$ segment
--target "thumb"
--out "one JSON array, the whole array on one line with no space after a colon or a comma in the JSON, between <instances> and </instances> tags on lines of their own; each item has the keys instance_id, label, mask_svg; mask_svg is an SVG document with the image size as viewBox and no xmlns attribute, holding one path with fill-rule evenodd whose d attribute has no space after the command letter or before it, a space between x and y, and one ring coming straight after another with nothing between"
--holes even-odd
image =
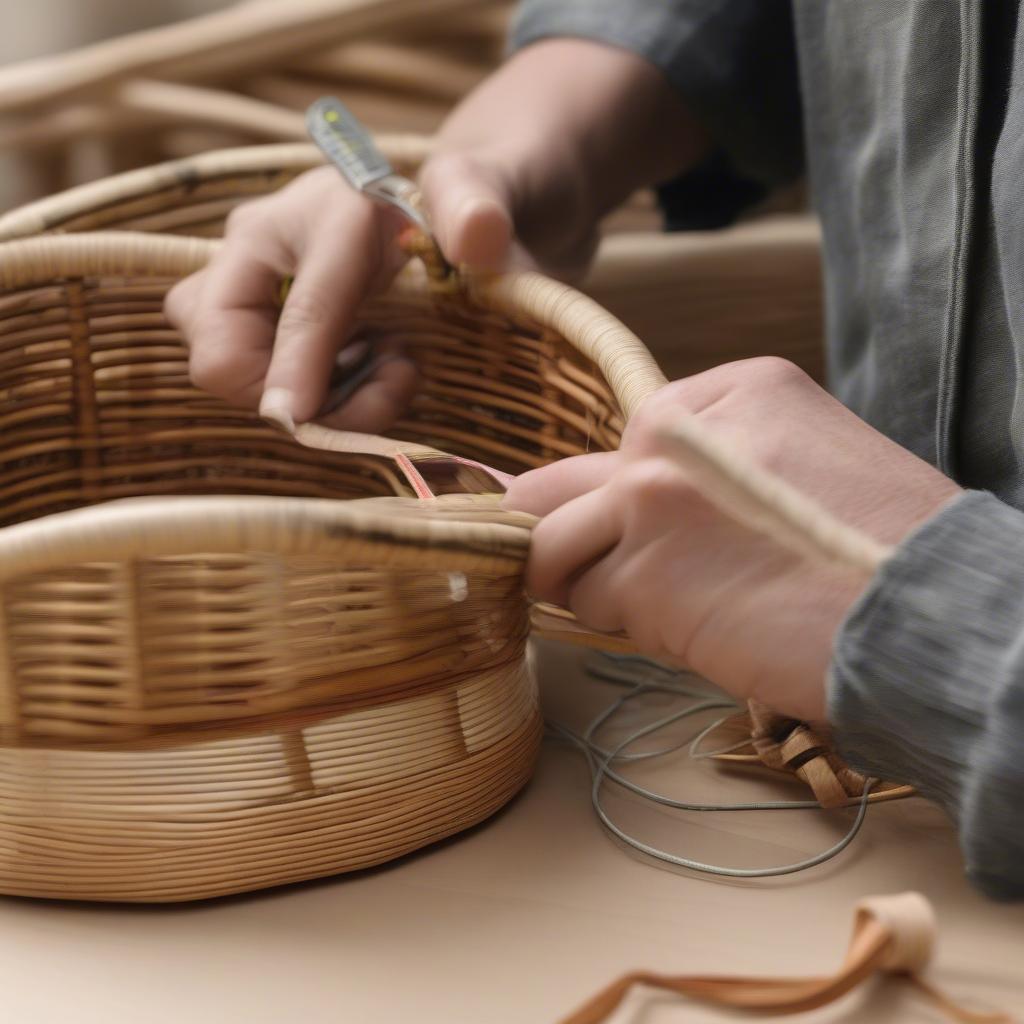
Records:
<instances>
[{"instance_id":1,"label":"thumb","mask_svg":"<svg viewBox=\"0 0 1024 1024\"><path fill-rule=\"evenodd\" d=\"M514 229L510 191L498 173L477 159L463 155L444 155L432 159L424 167L420 177L423 199L439 244L447 260L455 265L464 264L478 270L498 270L504 267L509 257Z\"/></svg>"}]
</instances>

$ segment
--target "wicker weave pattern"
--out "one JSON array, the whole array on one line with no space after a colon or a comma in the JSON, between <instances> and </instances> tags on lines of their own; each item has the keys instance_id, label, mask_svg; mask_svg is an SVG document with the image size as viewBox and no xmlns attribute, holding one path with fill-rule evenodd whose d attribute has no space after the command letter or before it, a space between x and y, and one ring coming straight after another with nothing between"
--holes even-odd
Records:
<instances>
[{"instance_id":1,"label":"wicker weave pattern","mask_svg":"<svg viewBox=\"0 0 1024 1024\"><path fill-rule=\"evenodd\" d=\"M5 401L0 440L4 495L3 524L117 497L163 493L270 493L335 498L408 493L388 463L366 457L315 453L299 448L250 414L229 407L195 390L188 381L186 352L160 312L166 282L113 280L101 277L0 297L0 393ZM365 338L398 337L422 368L423 388L394 435L484 461L516 473L562 456L615 446L623 422L607 385L587 370L586 359L551 334L523 324L512 334L507 319L480 311L470 316L452 306L442 323L423 294L402 296L368 307L357 336Z\"/></svg>"},{"instance_id":2,"label":"wicker weave pattern","mask_svg":"<svg viewBox=\"0 0 1024 1024\"><path fill-rule=\"evenodd\" d=\"M155 736L195 724L210 732L237 719L279 720L308 707L356 703L366 695L431 685L436 680L468 675L518 659L527 625L516 572L493 576L476 573L463 601L452 601L452 572L388 572L372 565L329 569L320 559L280 559L270 556L223 555L148 559L133 563L86 563L13 581L4 591L8 641L7 659L14 690L5 703L10 720L2 724L6 743L114 743Z\"/></svg>"},{"instance_id":3,"label":"wicker weave pattern","mask_svg":"<svg viewBox=\"0 0 1024 1024\"><path fill-rule=\"evenodd\" d=\"M133 563L84 563L12 580L5 590L9 678L7 742L114 742L186 725L285 712L338 692L347 695L420 683L442 672L468 671L515 654L526 624L516 573L477 577L467 600L453 603L446 575L413 573L396 580L367 564L340 568L317 561L227 553L203 558L175 556ZM2 321L0 383L10 409L0 449L4 470L7 524L130 495L255 493L339 498L409 492L387 461L357 454L316 452L298 446L251 415L198 392L188 381L185 350L160 312L165 283L80 279L34 293L8 295ZM481 310L471 314L458 304L438 312L423 294L401 293L367 308L357 335L368 340L399 337L420 365L424 386L395 436L464 454L513 473L563 456L616 445L623 421L608 386L588 370L584 357L551 333ZM451 572L467 571L454 556Z\"/></svg>"}]
</instances>

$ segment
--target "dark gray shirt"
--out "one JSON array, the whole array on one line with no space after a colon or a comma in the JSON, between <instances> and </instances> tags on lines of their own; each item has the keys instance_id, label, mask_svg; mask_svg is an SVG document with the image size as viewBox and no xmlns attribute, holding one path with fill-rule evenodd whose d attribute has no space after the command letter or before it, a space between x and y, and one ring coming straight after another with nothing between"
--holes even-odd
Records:
<instances>
[{"instance_id":1,"label":"dark gray shirt","mask_svg":"<svg viewBox=\"0 0 1024 1024\"><path fill-rule=\"evenodd\" d=\"M703 121L736 174L770 186L807 171L823 228L829 373L832 391L868 422L972 489L903 544L849 616L837 641L829 686L829 712L843 751L856 768L912 784L944 806L958 824L968 872L987 894L1005 898L1024 897L1024 460L1024 40L1017 36L1016 0L524 0L513 36L517 47L546 36L578 35L631 49L657 65Z\"/></svg>"}]
</instances>

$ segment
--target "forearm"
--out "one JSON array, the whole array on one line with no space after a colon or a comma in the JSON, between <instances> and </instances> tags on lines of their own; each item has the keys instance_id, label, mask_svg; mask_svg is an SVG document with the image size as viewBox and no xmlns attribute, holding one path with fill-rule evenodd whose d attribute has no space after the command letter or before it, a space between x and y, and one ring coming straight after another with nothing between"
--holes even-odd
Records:
<instances>
[{"instance_id":1,"label":"forearm","mask_svg":"<svg viewBox=\"0 0 1024 1024\"><path fill-rule=\"evenodd\" d=\"M698 161L708 148L707 136L662 73L643 58L620 48L580 39L563 38L540 41L515 54L453 112L438 134L436 161L469 155L499 178L497 185L506 194L519 239L532 251L549 260L576 249L591 234L600 218L640 187L660 182Z\"/></svg>"}]
</instances>

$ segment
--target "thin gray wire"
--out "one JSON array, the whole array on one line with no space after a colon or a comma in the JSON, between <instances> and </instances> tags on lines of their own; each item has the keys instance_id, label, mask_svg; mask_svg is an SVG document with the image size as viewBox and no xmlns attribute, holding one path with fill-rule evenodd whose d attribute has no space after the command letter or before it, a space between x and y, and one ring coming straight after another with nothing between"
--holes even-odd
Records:
<instances>
[{"instance_id":1,"label":"thin gray wire","mask_svg":"<svg viewBox=\"0 0 1024 1024\"><path fill-rule=\"evenodd\" d=\"M719 718L694 738L658 751L629 755L624 750L635 742L685 718L716 707L735 707L734 702L678 687L638 680L590 668L590 674L619 684L632 685L632 689L619 697L592 720L582 735L559 723L549 722L549 727L583 752L592 776L591 801L598 818L606 829L627 845L659 861L698 872L727 877L750 878L780 876L813 868L839 854L853 841L865 819L870 793L878 780L867 779L854 821L845 835L825 851L791 864L765 868L741 869L710 864L660 850L625 832L611 817L603 805L600 792L606 778L646 800L672 808L700 811L773 810L820 808L818 801L767 801L725 804L700 804L676 800L648 789L625 778L611 767L614 761L637 760L676 751L689 742L690 756L696 760L713 754L699 752L699 745L725 718ZM650 692L664 692L702 698L697 704L662 717L637 729L610 750L600 747L594 739L595 733L606 724L632 699ZM644 667L655 664L635 659ZM619 663L626 658L620 657L607 659ZM659 674L666 674L662 666L657 666Z\"/></svg>"},{"instance_id":2,"label":"thin gray wire","mask_svg":"<svg viewBox=\"0 0 1024 1024\"><path fill-rule=\"evenodd\" d=\"M635 794L654 803L675 809L700 812L719 812L730 811L820 809L820 804L815 800L789 800L707 804L681 800L661 794L635 783L610 767L612 762L625 759L621 752L624 747L675 722L709 709L723 707L737 708L732 700L711 698L648 724L629 737L613 753L601 748L593 741L593 734L620 710L627 702L644 693L648 685L637 683L632 691L618 698L589 724L583 735L573 734L574 739L585 746L595 758L604 760L602 775ZM670 749L676 750L691 742L688 738Z\"/></svg>"},{"instance_id":3,"label":"thin gray wire","mask_svg":"<svg viewBox=\"0 0 1024 1024\"><path fill-rule=\"evenodd\" d=\"M603 757L608 756L608 751L598 745L593 738L593 734L629 700L647 693L659 692L676 694L680 691L655 684L637 684L634 690L619 698L589 725L584 737L595 753ZM634 753L618 753L616 760L631 762L645 760L675 752L690 743L690 738L681 741L659 749ZM704 710L723 707L736 708L735 702L725 699L710 698L678 715L679 719ZM706 696L695 691L682 694L686 696Z\"/></svg>"},{"instance_id":4,"label":"thin gray wire","mask_svg":"<svg viewBox=\"0 0 1024 1024\"><path fill-rule=\"evenodd\" d=\"M698 760L713 758L717 756L735 751L749 745L751 740L745 739L724 747L705 752L700 749L703 740L732 716L724 716L717 719L699 733L691 742L688 753L691 759Z\"/></svg>"}]
</instances>

